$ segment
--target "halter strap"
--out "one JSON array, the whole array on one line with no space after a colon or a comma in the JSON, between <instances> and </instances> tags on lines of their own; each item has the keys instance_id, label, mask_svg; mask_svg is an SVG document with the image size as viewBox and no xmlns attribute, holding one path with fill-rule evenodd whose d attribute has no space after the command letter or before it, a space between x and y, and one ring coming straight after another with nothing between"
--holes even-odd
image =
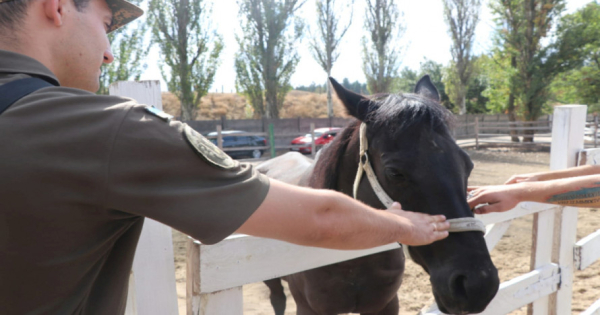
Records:
<instances>
[{"instance_id":1,"label":"halter strap","mask_svg":"<svg viewBox=\"0 0 600 315\"><path fill-rule=\"evenodd\" d=\"M393 201L381 186L372 168L368 158L368 140L366 134L366 124L361 122L360 129L360 142L359 165L353 187L353 196L356 200L358 189L363 173L366 173L369 182L373 190L379 199L386 208L390 208L393 202ZM449 232L456 232L479 231L485 233L486 229L482 221L478 219L470 217L465 217L461 218L449 219L446 221L450 223Z\"/></svg>"}]
</instances>

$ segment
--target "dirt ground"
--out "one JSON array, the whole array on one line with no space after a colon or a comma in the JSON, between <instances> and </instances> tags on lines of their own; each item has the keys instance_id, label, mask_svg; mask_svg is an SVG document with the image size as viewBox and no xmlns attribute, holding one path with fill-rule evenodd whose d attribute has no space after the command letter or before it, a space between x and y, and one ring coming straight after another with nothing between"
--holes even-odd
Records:
<instances>
[{"instance_id":1,"label":"dirt ground","mask_svg":"<svg viewBox=\"0 0 600 315\"><path fill-rule=\"evenodd\" d=\"M475 165L474 170L469 181L469 185L480 185L501 184L512 175L548 170L550 154L545 152L517 152L505 149L487 149L478 151L472 150L468 151ZM509 230L491 253L493 261L498 269L501 281L506 281L529 271L531 236L532 216L527 216L513 221ZM407 261L406 270L402 287L398 293L400 301L401 315L414 315L432 300L431 290L428 277L421 267L416 265L411 261ZM589 307L596 299L600 298L600 264L596 263L584 271L576 271L574 283L572 314L577 314ZM268 297L268 290L264 284L258 283L244 286L244 315L262 315L273 314ZM185 314L185 256L186 236L174 230L175 255L180 314ZM600 225L600 214L597 209L580 209L579 213L578 234L579 239L597 230ZM288 298L288 306L285 314L295 314L295 305L286 287ZM526 307L509 314L526 314Z\"/></svg>"}]
</instances>

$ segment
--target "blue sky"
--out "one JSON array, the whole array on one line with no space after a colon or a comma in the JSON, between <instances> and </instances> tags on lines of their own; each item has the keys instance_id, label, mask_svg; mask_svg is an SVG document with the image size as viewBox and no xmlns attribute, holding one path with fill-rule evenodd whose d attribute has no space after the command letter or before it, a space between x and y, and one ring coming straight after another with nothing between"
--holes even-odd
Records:
<instances>
[{"instance_id":1,"label":"blue sky","mask_svg":"<svg viewBox=\"0 0 600 315\"><path fill-rule=\"evenodd\" d=\"M451 42L443 16L442 0L399 0L397 2L403 14L406 31L400 42L405 46L400 68L408 67L416 70L425 58L444 64L448 63L451 58L450 50ZM234 55L238 47L234 34L240 31L236 0L214 0L213 7L212 22L224 39L225 47L221 57L221 65L218 70L211 91L234 92L235 86ZM363 29L363 18L365 11L364 0L355 0L353 22L340 47L340 56L332 71L332 76L340 80L347 78L352 81L358 80L364 82L365 78L361 68L362 59L360 42L365 33ZM325 82L326 74L312 57L308 48L308 38L304 38L297 46L301 59L296 71L290 80L293 86ZM493 28L492 15L488 7L488 0L482 0L480 20L476 30L475 53L488 51L492 45L491 35ZM162 80L158 64L160 56L157 46L152 48L148 60L148 67L141 77L142 80ZM316 24L316 12L314 0L308 0L298 14L311 26ZM592 0L567 0L567 13L573 12Z\"/></svg>"}]
</instances>

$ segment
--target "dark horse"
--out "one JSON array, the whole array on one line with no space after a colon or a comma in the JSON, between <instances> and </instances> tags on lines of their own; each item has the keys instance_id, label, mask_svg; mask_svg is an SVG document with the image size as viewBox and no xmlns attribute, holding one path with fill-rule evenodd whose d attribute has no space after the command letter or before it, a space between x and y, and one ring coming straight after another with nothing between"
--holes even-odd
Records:
<instances>
[{"instance_id":1,"label":"dark horse","mask_svg":"<svg viewBox=\"0 0 600 315\"><path fill-rule=\"evenodd\" d=\"M431 214L444 214L448 219L474 216L465 199L468 178L473 166L469 156L457 146L449 131L452 115L439 104L439 93L426 75L417 83L414 94L400 94L379 95L370 99L347 90L331 78L331 83L348 112L358 120L350 124L321 155L312 174L310 186L314 188L333 189L352 196L354 181L359 163L359 125L363 122L367 124L368 156L380 184L392 199L400 202L404 209ZM399 308L397 293L402 281L405 259L401 248L306 271L284 277L296 302L298 315L324 315L344 313L377 314L383 315L398 314ZM429 274L436 302L441 312L454 314L481 313L498 291L499 283L497 271L490 258L482 232L451 233L448 238L430 245L408 248L412 259ZM385 209L364 175L358 187L357 199L376 208ZM279 278L265 282L271 290L271 300L277 315L283 314L285 307L285 296Z\"/></svg>"}]
</instances>

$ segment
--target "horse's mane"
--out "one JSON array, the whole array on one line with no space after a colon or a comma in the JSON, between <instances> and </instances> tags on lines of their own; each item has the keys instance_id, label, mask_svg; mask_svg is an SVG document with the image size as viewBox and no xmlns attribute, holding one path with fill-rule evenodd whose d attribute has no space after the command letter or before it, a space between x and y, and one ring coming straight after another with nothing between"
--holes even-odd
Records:
<instances>
[{"instance_id":1,"label":"horse's mane","mask_svg":"<svg viewBox=\"0 0 600 315\"><path fill-rule=\"evenodd\" d=\"M367 115L366 122L376 130L384 130L396 137L410 128L426 128L437 133L450 136L450 132L455 124L455 119L451 112L435 101L416 94L377 94L371 100L374 109ZM337 179L342 159L352 138L358 137L358 131L361 121L355 120L344 129L321 155L315 166L309 185L314 188L323 188L337 190Z\"/></svg>"},{"instance_id":2,"label":"horse's mane","mask_svg":"<svg viewBox=\"0 0 600 315\"><path fill-rule=\"evenodd\" d=\"M317 161L308 185L314 188L321 188L337 190L337 185L336 180L339 173L339 167L341 160L354 133L359 131L357 130L360 125L360 120L354 120L339 134L336 137L324 150Z\"/></svg>"}]
</instances>

